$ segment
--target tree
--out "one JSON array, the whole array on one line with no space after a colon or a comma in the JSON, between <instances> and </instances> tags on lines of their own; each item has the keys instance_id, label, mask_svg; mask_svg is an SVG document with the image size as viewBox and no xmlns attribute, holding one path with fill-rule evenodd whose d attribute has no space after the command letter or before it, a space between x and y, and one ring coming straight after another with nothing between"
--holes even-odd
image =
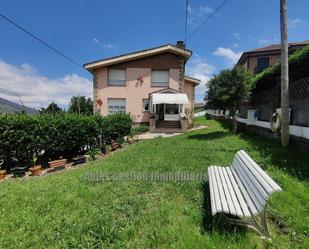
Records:
<instances>
[{"instance_id":1,"label":"tree","mask_svg":"<svg viewBox=\"0 0 309 249\"><path fill-rule=\"evenodd\" d=\"M55 103L54 102L50 103L47 107L48 108L41 108L40 113L45 113L54 114L61 113L63 110Z\"/></svg>"},{"instance_id":2,"label":"tree","mask_svg":"<svg viewBox=\"0 0 309 249\"><path fill-rule=\"evenodd\" d=\"M247 101L248 101L253 85L252 81L253 77L249 72L242 67L236 67L230 71L229 69L221 71L218 75L214 76L208 83L209 90L206 97L208 102L208 106L211 106L212 108L225 109L230 109L230 114L233 118L233 127L234 133L236 133L237 127L236 114L236 110L240 108L240 105Z\"/></svg>"},{"instance_id":3,"label":"tree","mask_svg":"<svg viewBox=\"0 0 309 249\"><path fill-rule=\"evenodd\" d=\"M77 113L86 115L90 115L93 114L93 103L91 99L89 98L85 99L87 98L84 96L73 96L71 99L69 109L68 111L72 113Z\"/></svg>"}]
</instances>

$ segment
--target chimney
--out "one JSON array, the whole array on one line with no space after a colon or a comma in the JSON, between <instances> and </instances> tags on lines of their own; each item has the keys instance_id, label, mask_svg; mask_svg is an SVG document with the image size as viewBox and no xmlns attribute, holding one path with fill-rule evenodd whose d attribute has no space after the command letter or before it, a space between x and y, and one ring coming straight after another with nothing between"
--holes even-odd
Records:
<instances>
[{"instance_id":1,"label":"chimney","mask_svg":"<svg viewBox=\"0 0 309 249\"><path fill-rule=\"evenodd\" d=\"M176 46L177 47L183 49L185 49L185 45L184 41L177 41Z\"/></svg>"}]
</instances>

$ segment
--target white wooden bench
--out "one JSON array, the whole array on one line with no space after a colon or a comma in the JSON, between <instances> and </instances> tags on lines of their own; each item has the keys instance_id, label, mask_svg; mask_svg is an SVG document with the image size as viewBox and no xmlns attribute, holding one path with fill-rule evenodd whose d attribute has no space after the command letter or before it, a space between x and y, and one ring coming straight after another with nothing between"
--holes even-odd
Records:
<instances>
[{"instance_id":1,"label":"white wooden bench","mask_svg":"<svg viewBox=\"0 0 309 249\"><path fill-rule=\"evenodd\" d=\"M239 217L240 219L225 217L231 222L238 225L243 225L253 229L259 233L263 238L269 238L269 232L267 227L266 208L267 201L271 194L275 192L280 192L283 190L270 178L245 151L241 150L237 152L232 164L230 167L224 167L212 166L208 168L209 183L212 214L213 216L219 213L224 213Z\"/></svg>"}]
</instances>

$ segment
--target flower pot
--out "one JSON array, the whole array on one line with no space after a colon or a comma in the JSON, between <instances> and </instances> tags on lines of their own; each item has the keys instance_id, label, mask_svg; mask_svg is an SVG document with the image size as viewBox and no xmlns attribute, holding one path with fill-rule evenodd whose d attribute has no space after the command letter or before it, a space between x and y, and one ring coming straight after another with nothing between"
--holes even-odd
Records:
<instances>
[{"instance_id":1,"label":"flower pot","mask_svg":"<svg viewBox=\"0 0 309 249\"><path fill-rule=\"evenodd\" d=\"M189 128L189 120L187 118L183 118L180 120L181 124L181 129L184 130L188 130Z\"/></svg>"},{"instance_id":2,"label":"flower pot","mask_svg":"<svg viewBox=\"0 0 309 249\"><path fill-rule=\"evenodd\" d=\"M0 180L5 178L6 174L6 170L0 170Z\"/></svg>"},{"instance_id":3,"label":"flower pot","mask_svg":"<svg viewBox=\"0 0 309 249\"><path fill-rule=\"evenodd\" d=\"M65 166L67 159L61 159L59 160L55 160L48 163L51 168L55 170L57 170L65 168Z\"/></svg>"},{"instance_id":4,"label":"flower pot","mask_svg":"<svg viewBox=\"0 0 309 249\"><path fill-rule=\"evenodd\" d=\"M42 168L41 165L37 165L35 166L34 166L29 169L32 175L35 176L40 176L42 172Z\"/></svg>"},{"instance_id":5,"label":"flower pot","mask_svg":"<svg viewBox=\"0 0 309 249\"><path fill-rule=\"evenodd\" d=\"M80 164L85 162L86 160L85 156L78 156L74 158L72 158L72 165L75 165Z\"/></svg>"},{"instance_id":6,"label":"flower pot","mask_svg":"<svg viewBox=\"0 0 309 249\"><path fill-rule=\"evenodd\" d=\"M115 149L119 148L119 144L115 142L114 142L110 145L112 146L112 150L117 150Z\"/></svg>"},{"instance_id":7,"label":"flower pot","mask_svg":"<svg viewBox=\"0 0 309 249\"><path fill-rule=\"evenodd\" d=\"M11 171L15 177L20 177L24 176L26 171L27 171L27 167L15 167L11 169Z\"/></svg>"}]
</instances>

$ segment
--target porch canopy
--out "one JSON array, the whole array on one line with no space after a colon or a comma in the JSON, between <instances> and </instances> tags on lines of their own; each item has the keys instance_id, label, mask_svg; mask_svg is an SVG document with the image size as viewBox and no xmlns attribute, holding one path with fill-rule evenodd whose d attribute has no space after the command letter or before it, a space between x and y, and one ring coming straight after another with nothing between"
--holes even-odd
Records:
<instances>
[{"instance_id":1,"label":"porch canopy","mask_svg":"<svg viewBox=\"0 0 309 249\"><path fill-rule=\"evenodd\" d=\"M169 94L171 93L153 93L152 96L152 103L153 105L160 104L186 104L189 102L188 99L187 94L175 93Z\"/></svg>"}]
</instances>

